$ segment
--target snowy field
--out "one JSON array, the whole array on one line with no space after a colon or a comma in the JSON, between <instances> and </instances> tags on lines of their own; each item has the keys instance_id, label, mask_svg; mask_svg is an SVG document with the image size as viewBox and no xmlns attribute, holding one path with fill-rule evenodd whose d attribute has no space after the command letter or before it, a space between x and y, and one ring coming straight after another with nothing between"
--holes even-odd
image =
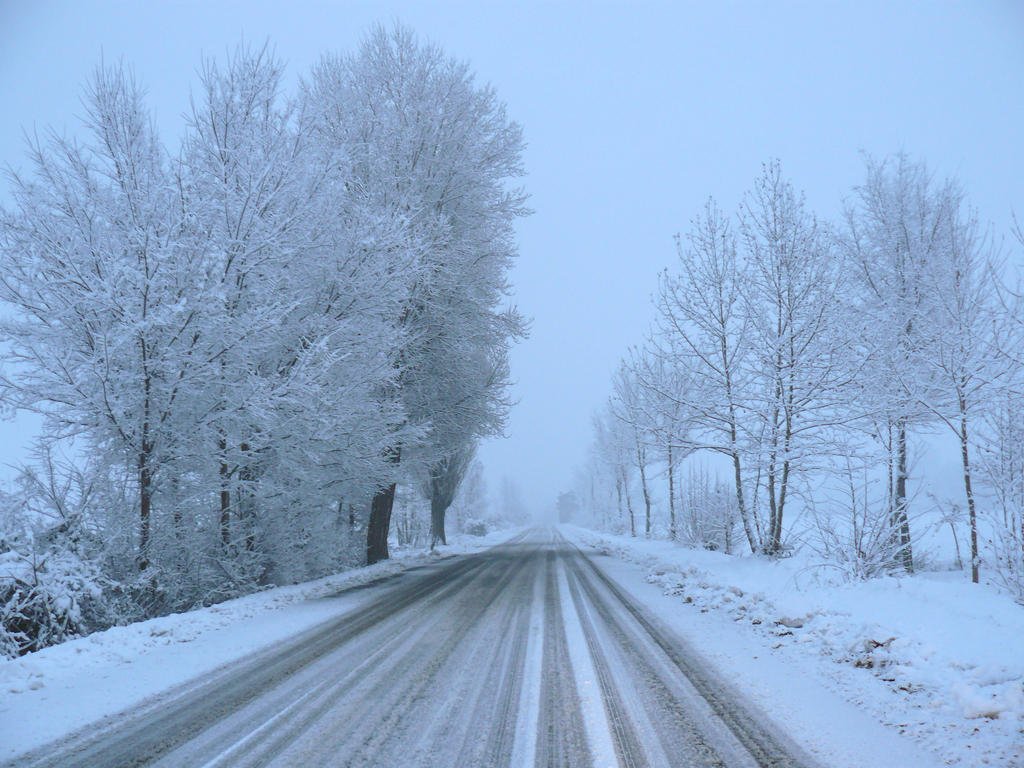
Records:
<instances>
[{"instance_id":1,"label":"snowy field","mask_svg":"<svg viewBox=\"0 0 1024 768\"><path fill-rule=\"evenodd\" d=\"M876 765L1024 766L1024 609L989 586L969 584L962 573L924 573L912 578L887 578L852 584L832 583L825 572L798 558L775 561L688 549L663 541L646 541L565 526L562 530L589 553L604 553L599 566L664 618L745 692L788 728L797 741L812 748L826 765L859 764L855 757L875 754ZM877 722L885 724L888 733L879 733Z\"/></svg>"},{"instance_id":2,"label":"snowy field","mask_svg":"<svg viewBox=\"0 0 1024 768\"><path fill-rule=\"evenodd\" d=\"M0 763L109 716L114 715L152 696L209 674L218 668L306 631L314 626L381 597L379 590L353 589L454 554L478 551L513 536L517 531L498 531L486 537L452 537L453 543L437 554L416 550L395 553L390 561L293 586L279 587L198 610L158 618L102 631L15 659L0 661Z\"/></svg>"}]
</instances>

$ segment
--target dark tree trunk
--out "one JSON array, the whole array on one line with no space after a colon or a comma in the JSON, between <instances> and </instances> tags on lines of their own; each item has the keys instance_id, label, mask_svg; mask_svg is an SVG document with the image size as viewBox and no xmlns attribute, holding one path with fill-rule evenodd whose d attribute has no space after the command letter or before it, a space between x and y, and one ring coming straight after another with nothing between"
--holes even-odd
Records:
<instances>
[{"instance_id":1,"label":"dark tree trunk","mask_svg":"<svg viewBox=\"0 0 1024 768\"><path fill-rule=\"evenodd\" d=\"M888 508L887 510L890 520L894 519L894 502L895 498L894 479L895 475L894 470L893 431L893 425L891 419L887 425L887 440L886 444L887 454L887 494Z\"/></svg>"},{"instance_id":2,"label":"dark tree trunk","mask_svg":"<svg viewBox=\"0 0 1024 768\"><path fill-rule=\"evenodd\" d=\"M442 504L440 499L435 498L431 498L431 550L439 543L447 545L445 530L445 518L447 507Z\"/></svg>"},{"instance_id":3,"label":"dark tree trunk","mask_svg":"<svg viewBox=\"0 0 1024 768\"><path fill-rule=\"evenodd\" d=\"M138 564L140 571L146 569L149 564L148 553L151 534L152 480L149 464L150 460L149 454L150 450L144 438L144 446L139 458L140 510L140 527Z\"/></svg>"},{"instance_id":4,"label":"dark tree trunk","mask_svg":"<svg viewBox=\"0 0 1024 768\"><path fill-rule=\"evenodd\" d=\"M227 460L227 440L222 432L218 440L218 449L220 457L219 470L220 491L219 496L220 505L219 528L221 543L225 550L229 545L231 540L230 521L231 502L230 479L230 470Z\"/></svg>"},{"instance_id":5,"label":"dark tree trunk","mask_svg":"<svg viewBox=\"0 0 1024 768\"><path fill-rule=\"evenodd\" d=\"M367 525L367 565L371 565L382 560L389 559L388 539L397 483L393 483L377 490L371 502L369 518ZM388 452L388 460L395 465L399 464L401 456L401 448L396 448Z\"/></svg>"},{"instance_id":6,"label":"dark tree trunk","mask_svg":"<svg viewBox=\"0 0 1024 768\"><path fill-rule=\"evenodd\" d=\"M737 503L737 507L748 543L752 553L757 553L759 549L758 538L752 525L745 501L742 477L741 459L738 451L733 447L731 454L734 478L734 490ZM734 445L735 443L735 426L732 430Z\"/></svg>"},{"instance_id":7,"label":"dark tree trunk","mask_svg":"<svg viewBox=\"0 0 1024 768\"><path fill-rule=\"evenodd\" d=\"M641 467L640 472L642 488L645 506L645 537L650 539L652 527L652 512L650 494L647 485L645 468Z\"/></svg>"},{"instance_id":8,"label":"dark tree trunk","mask_svg":"<svg viewBox=\"0 0 1024 768\"><path fill-rule=\"evenodd\" d=\"M972 583L979 583L979 561L977 527L976 509L972 483L972 477L969 453L969 440L966 401L962 395L960 401L961 416L960 421L960 434L963 480L968 510L970 533Z\"/></svg>"},{"instance_id":9,"label":"dark tree trunk","mask_svg":"<svg viewBox=\"0 0 1024 768\"><path fill-rule=\"evenodd\" d=\"M638 465L641 482L642 493L645 505L645 538L650 538L651 534L652 521L651 514L651 502L649 490L646 477L646 454L637 441L637 455Z\"/></svg>"},{"instance_id":10,"label":"dark tree trunk","mask_svg":"<svg viewBox=\"0 0 1024 768\"><path fill-rule=\"evenodd\" d=\"M389 558L388 538L396 488L396 484L392 483L376 492L371 502L369 520L367 528L367 553L366 564L370 565Z\"/></svg>"},{"instance_id":11,"label":"dark tree trunk","mask_svg":"<svg viewBox=\"0 0 1024 768\"><path fill-rule=\"evenodd\" d=\"M257 471L253 463L249 443L242 442L239 447L243 457L238 473L239 479L239 487L236 493L238 500L236 515L244 532L245 549L249 552L255 551L255 484Z\"/></svg>"},{"instance_id":12,"label":"dark tree trunk","mask_svg":"<svg viewBox=\"0 0 1024 768\"><path fill-rule=\"evenodd\" d=\"M138 458L140 514L139 525L139 543L138 564L140 571L145 570L149 564L149 548L151 535L152 499L152 479L153 446L150 433L150 380L147 374L144 380L144 413L141 438L141 448Z\"/></svg>"},{"instance_id":13,"label":"dark tree trunk","mask_svg":"<svg viewBox=\"0 0 1024 768\"><path fill-rule=\"evenodd\" d=\"M777 504L773 527L771 533L771 548L773 553L777 555L782 552L781 539L782 541L783 519L790 472L790 462L787 460L783 462L781 483L779 493L779 499Z\"/></svg>"},{"instance_id":14,"label":"dark tree trunk","mask_svg":"<svg viewBox=\"0 0 1024 768\"><path fill-rule=\"evenodd\" d=\"M668 495L669 499L670 525L669 526L669 538L673 541L677 539L677 528L675 498L674 467L674 459L672 446L670 442L667 446Z\"/></svg>"},{"instance_id":15,"label":"dark tree trunk","mask_svg":"<svg viewBox=\"0 0 1024 768\"><path fill-rule=\"evenodd\" d=\"M768 538L764 545L764 551L766 554L773 555L777 554L774 536L777 525L778 511L776 497L776 480L775 476L776 466L775 467L776 456L774 451L770 454L767 472L766 486L769 507Z\"/></svg>"},{"instance_id":16,"label":"dark tree trunk","mask_svg":"<svg viewBox=\"0 0 1024 768\"><path fill-rule=\"evenodd\" d=\"M913 558L907 504L908 455L907 446L907 424L906 419L900 419L897 425L897 455L895 500L893 514L893 524L894 534L898 542L898 561L908 573L914 573Z\"/></svg>"},{"instance_id":17,"label":"dark tree trunk","mask_svg":"<svg viewBox=\"0 0 1024 768\"><path fill-rule=\"evenodd\" d=\"M723 334L719 340L722 369L725 376L725 392L728 403L729 421L730 455L733 464L735 492L738 510L750 548L752 553L757 553L759 548L759 537L751 520L751 515L756 513L756 509L748 511L743 490L741 459L738 447L738 433L736 409L733 399L731 368L726 339Z\"/></svg>"}]
</instances>

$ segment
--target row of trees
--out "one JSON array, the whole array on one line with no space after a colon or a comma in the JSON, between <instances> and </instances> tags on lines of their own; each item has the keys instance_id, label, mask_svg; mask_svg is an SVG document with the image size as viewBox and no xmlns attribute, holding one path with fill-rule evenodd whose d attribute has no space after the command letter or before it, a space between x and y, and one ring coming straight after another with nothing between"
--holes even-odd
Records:
<instances>
[{"instance_id":1,"label":"row of trees","mask_svg":"<svg viewBox=\"0 0 1024 768\"><path fill-rule=\"evenodd\" d=\"M815 216L775 162L767 164L732 216L710 200L677 243L678 261L659 277L653 326L646 343L630 352L613 378L613 396L595 420L593 446L578 485L604 522L651 536L656 523L653 496L667 502L667 536L730 549L732 525L738 524L750 552L778 555L789 549L793 505L812 520L813 544L855 575L870 575L894 566L914 570L914 497L910 435L946 431L959 447L962 482L959 502L968 529L972 578L976 583L984 560L1024 598L1024 513L1022 448L1024 304L1006 281L1010 271L989 231L980 225L955 180L938 181L924 165L902 154L881 160L867 158L865 178L846 202L842 221L830 225ZM692 471L682 490L678 481L680 462L711 456L722 477L711 482ZM716 513L714 526L693 517L694 504ZM666 477L664 492L655 494L651 477Z\"/></svg>"},{"instance_id":2,"label":"row of trees","mask_svg":"<svg viewBox=\"0 0 1024 768\"><path fill-rule=\"evenodd\" d=\"M521 174L522 135L491 88L478 85L467 66L400 27L374 30L356 53L324 57L291 94L284 91L282 66L268 50L240 49L225 62L204 61L179 149L170 152L157 136L140 87L123 67L99 66L85 95L87 137L80 141L53 134L30 140L31 174L10 176L13 205L0 213L0 298L5 304L0 397L5 406L44 414L41 467L26 474L21 492L8 496L0 546L6 562L34 563L31 575L1 574L5 591L39 576L40 548L71 549L79 559L96 564L107 595L123 596L117 618L175 610L271 584L309 578L348 565L386 559L395 484L403 479L423 488L433 507L432 538L444 542L444 516L479 438L499 431L507 414L508 346L525 331L523 319L506 305L508 271L516 253L512 223L525 212L525 194L509 182Z\"/></svg>"}]
</instances>

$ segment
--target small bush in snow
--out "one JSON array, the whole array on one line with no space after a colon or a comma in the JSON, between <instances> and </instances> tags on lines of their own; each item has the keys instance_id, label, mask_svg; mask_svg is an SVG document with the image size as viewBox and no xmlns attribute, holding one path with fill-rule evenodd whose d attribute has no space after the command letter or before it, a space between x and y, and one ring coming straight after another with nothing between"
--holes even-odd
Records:
<instances>
[{"instance_id":1,"label":"small bush in snow","mask_svg":"<svg viewBox=\"0 0 1024 768\"><path fill-rule=\"evenodd\" d=\"M41 649L81 634L87 630L84 618L89 602L100 599L101 593L97 570L67 549L51 548L41 552L35 549L32 542L27 542L29 546L21 550L9 549L0 553L0 656L11 657Z\"/></svg>"},{"instance_id":2,"label":"small bush in snow","mask_svg":"<svg viewBox=\"0 0 1024 768\"><path fill-rule=\"evenodd\" d=\"M489 531L487 523L483 520L478 518L468 518L463 521L462 526L463 532L469 535L481 537L487 535Z\"/></svg>"},{"instance_id":3,"label":"small bush in snow","mask_svg":"<svg viewBox=\"0 0 1024 768\"><path fill-rule=\"evenodd\" d=\"M810 504L815 531L808 544L825 560L827 567L837 569L846 579L859 580L877 577L902 567L902 544L894 534L893 513L886 490L878 488L880 481L873 475L870 461L860 462L849 456L841 470L844 487L830 498L826 509Z\"/></svg>"},{"instance_id":4,"label":"small bush in snow","mask_svg":"<svg viewBox=\"0 0 1024 768\"><path fill-rule=\"evenodd\" d=\"M19 479L19 489L15 495L0 492L0 656L11 657L41 649L108 623L99 616L104 613L101 575L97 561L83 554L93 541L81 522L83 509L90 504L91 489L79 474L60 475L49 454L44 454L44 472L23 471Z\"/></svg>"}]
</instances>

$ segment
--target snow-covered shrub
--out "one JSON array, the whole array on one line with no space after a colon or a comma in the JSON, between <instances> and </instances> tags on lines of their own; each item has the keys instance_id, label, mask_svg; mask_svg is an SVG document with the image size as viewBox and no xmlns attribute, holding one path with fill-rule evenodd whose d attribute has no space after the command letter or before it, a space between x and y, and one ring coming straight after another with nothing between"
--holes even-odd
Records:
<instances>
[{"instance_id":1,"label":"snow-covered shrub","mask_svg":"<svg viewBox=\"0 0 1024 768\"><path fill-rule=\"evenodd\" d=\"M481 537L487 535L489 531L488 523L483 519L472 517L467 517L462 522L461 531L469 535Z\"/></svg>"},{"instance_id":2,"label":"snow-covered shrub","mask_svg":"<svg viewBox=\"0 0 1024 768\"><path fill-rule=\"evenodd\" d=\"M42 551L33 550L30 541L28 551L8 550L0 553L0 655L10 657L38 650L86 632L89 628L85 621L88 602L100 599L102 592L97 569L67 549L52 548Z\"/></svg>"},{"instance_id":3,"label":"snow-covered shrub","mask_svg":"<svg viewBox=\"0 0 1024 768\"><path fill-rule=\"evenodd\" d=\"M712 477L702 464L690 468L681 499L680 510L679 533L681 539L691 545L732 554L739 543L739 516L734 495L728 486L717 477Z\"/></svg>"},{"instance_id":4,"label":"snow-covered shrub","mask_svg":"<svg viewBox=\"0 0 1024 768\"><path fill-rule=\"evenodd\" d=\"M107 582L102 575L98 560L99 544L83 524L83 513L91 503L91 487L82 474L59 470L49 453L43 453L39 470L24 470L19 477L16 493L0 493L0 655L13 656L41 649L90 630L108 625L102 585Z\"/></svg>"},{"instance_id":5,"label":"snow-covered shrub","mask_svg":"<svg viewBox=\"0 0 1024 768\"><path fill-rule=\"evenodd\" d=\"M847 456L842 467L837 469L837 476L841 477L842 487L827 496L824 504L809 503L809 508L814 528L808 544L823 560L826 567L836 569L848 579L859 580L877 577L902 567L901 552L903 547L895 533L896 525L887 493L870 462Z\"/></svg>"}]
</instances>

